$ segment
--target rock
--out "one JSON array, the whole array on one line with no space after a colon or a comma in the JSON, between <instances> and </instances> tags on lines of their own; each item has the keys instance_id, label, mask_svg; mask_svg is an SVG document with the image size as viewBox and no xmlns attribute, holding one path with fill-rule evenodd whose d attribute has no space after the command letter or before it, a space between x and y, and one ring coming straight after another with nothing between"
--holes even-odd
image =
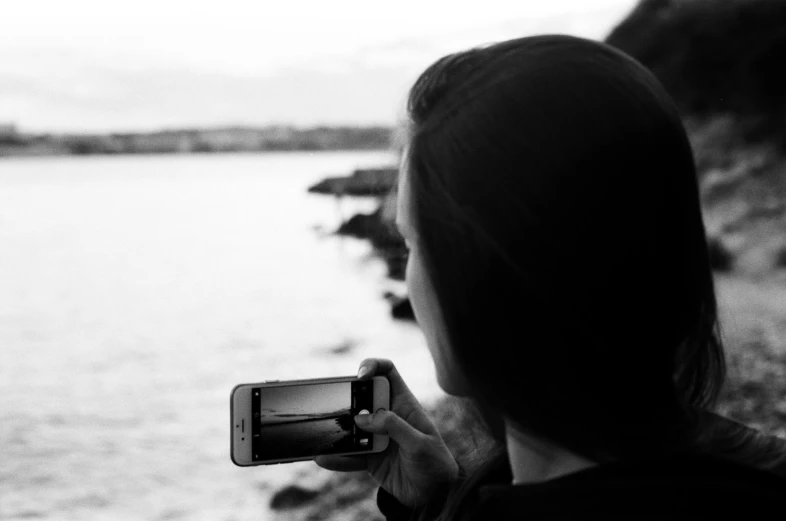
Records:
<instances>
[{"instance_id":1,"label":"rock","mask_svg":"<svg viewBox=\"0 0 786 521\"><path fill-rule=\"evenodd\" d=\"M308 192L312 193L329 194L340 195L344 193L344 188L347 183L348 177L328 177L308 188Z\"/></svg>"},{"instance_id":2,"label":"rock","mask_svg":"<svg viewBox=\"0 0 786 521\"><path fill-rule=\"evenodd\" d=\"M376 253L387 265L389 277L395 280L404 280L407 255L407 249L404 239L398 232L394 223L397 201L394 192L388 192L374 212L368 214L364 213L357 214L342 223L335 233L341 235L347 235L370 241ZM330 178L311 188L310 191L315 191L320 184L327 191L331 183L337 187L335 178ZM390 177L384 183L395 183L391 172L395 173L392 169L385 175ZM390 190L390 185L386 185L386 190ZM362 171L358 172L368 172L374 170Z\"/></svg>"},{"instance_id":3,"label":"rock","mask_svg":"<svg viewBox=\"0 0 786 521\"><path fill-rule=\"evenodd\" d=\"M378 485L366 472L329 473L325 470L325 479L316 484L313 479L308 480L313 489L306 489L297 485L289 485L283 488L277 495L282 494L288 491L297 490L295 501L285 503L285 507L274 507L271 501L271 508L278 510L296 510L296 519L321 520L344 519L384 520L376 507L375 498ZM300 501L300 496L304 490L310 497L304 501ZM302 483L302 475L298 482Z\"/></svg>"},{"instance_id":4,"label":"rock","mask_svg":"<svg viewBox=\"0 0 786 521\"><path fill-rule=\"evenodd\" d=\"M734 259L730 251L725 246L723 242L718 238L708 238L708 244L709 258L712 269L716 271L727 272L732 271Z\"/></svg>"},{"instance_id":5,"label":"rock","mask_svg":"<svg viewBox=\"0 0 786 521\"><path fill-rule=\"evenodd\" d=\"M402 244L403 245L388 246L383 249L379 246L378 251L388 267L388 277L394 280L405 280L406 269L408 253L406 246Z\"/></svg>"},{"instance_id":6,"label":"rock","mask_svg":"<svg viewBox=\"0 0 786 521\"><path fill-rule=\"evenodd\" d=\"M359 213L354 215L340 225L336 233L343 235L347 235L365 239L370 239L381 232L380 228L381 224L377 212L370 214Z\"/></svg>"},{"instance_id":7,"label":"rock","mask_svg":"<svg viewBox=\"0 0 786 521\"><path fill-rule=\"evenodd\" d=\"M382 195L391 191L396 185L398 177L398 167L382 167L380 168L358 169L354 171L345 188L345 192L351 195Z\"/></svg>"},{"instance_id":8,"label":"rock","mask_svg":"<svg viewBox=\"0 0 786 521\"><path fill-rule=\"evenodd\" d=\"M356 214L342 224L335 233L369 240L377 253L385 262L388 268L388 276L396 280L404 280L407 255L407 248L403 238L396 229L393 223L383 217L385 209L384 204L370 214Z\"/></svg>"},{"instance_id":9,"label":"rock","mask_svg":"<svg viewBox=\"0 0 786 521\"><path fill-rule=\"evenodd\" d=\"M397 183L398 169L394 167L382 167L380 168L356 169L351 176L341 177L329 177L309 187L308 191L312 193L358 196L379 196L387 194Z\"/></svg>"},{"instance_id":10,"label":"rock","mask_svg":"<svg viewBox=\"0 0 786 521\"><path fill-rule=\"evenodd\" d=\"M414 312L409 299L407 298L403 298L398 301L392 304L391 311L393 318L404 320L409 320L414 321L415 317Z\"/></svg>"},{"instance_id":11,"label":"rock","mask_svg":"<svg viewBox=\"0 0 786 521\"><path fill-rule=\"evenodd\" d=\"M270 508L274 510L282 510L298 508L303 506L311 502L319 495L319 491L305 489L296 485L288 485L275 493L271 499L270 504Z\"/></svg>"},{"instance_id":12,"label":"rock","mask_svg":"<svg viewBox=\"0 0 786 521\"><path fill-rule=\"evenodd\" d=\"M415 320L414 312L412 308L410 300L405 296L400 296L388 291L383 294L383 297L391 304L391 313L393 318L403 320Z\"/></svg>"},{"instance_id":13,"label":"rock","mask_svg":"<svg viewBox=\"0 0 786 521\"><path fill-rule=\"evenodd\" d=\"M351 352L356 347L356 343L351 340L345 340L345 341L330 347L326 350L331 354L347 354Z\"/></svg>"},{"instance_id":14,"label":"rock","mask_svg":"<svg viewBox=\"0 0 786 521\"><path fill-rule=\"evenodd\" d=\"M393 318L401 320L415 320L414 312L412 308L410 300L405 295L404 297L398 296L390 292L386 292L383 296L391 305L391 314Z\"/></svg>"}]
</instances>

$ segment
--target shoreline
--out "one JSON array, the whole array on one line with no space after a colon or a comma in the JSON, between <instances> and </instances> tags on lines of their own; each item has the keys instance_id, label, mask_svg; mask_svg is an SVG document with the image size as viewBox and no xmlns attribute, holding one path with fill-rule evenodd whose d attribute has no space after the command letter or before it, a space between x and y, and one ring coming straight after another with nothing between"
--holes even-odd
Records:
<instances>
[{"instance_id":1,"label":"shoreline","mask_svg":"<svg viewBox=\"0 0 786 521\"><path fill-rule=\"evenodd\" d=\"M177 129L146 132L115 132L82 134L74 133L21 133L13 126L0 134L0 157L36 157L100 155L173 154L236 152L362 151L389 150L394 128L385 126L346 126L297 128L293 126L272 126L261 127L230 127Z\"/></svg>"},{"instance_id":2,"label":"shoreline","mask_svg":"<svg viewBox=\"0 0 786 521\"><path fill-rule=\"evenodd\" d=\"M130 158L144 156L206 156L226 154L285 154L290 153L294 154L307 152L387 152L390 148L384 146L364 148L341 147L327 148L270 148L248 149L236 149L201 151L192 150L186 151L166 150L168 151L146 150L119 152L76 153L59 150L50 150L42 151L38 150L8 153L7 149L0 148L0 161L33 158L65 158L104 157L126 157Z\"/></svg>"}]
</instances>

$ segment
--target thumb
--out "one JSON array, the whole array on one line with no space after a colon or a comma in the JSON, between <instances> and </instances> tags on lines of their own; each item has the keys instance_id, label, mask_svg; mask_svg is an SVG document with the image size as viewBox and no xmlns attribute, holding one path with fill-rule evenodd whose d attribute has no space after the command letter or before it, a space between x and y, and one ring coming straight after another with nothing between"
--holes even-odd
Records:
<instances>
[{"instance_id":1,"label":"thumb","mask_svg":"<svg viewBox=\"0 0 786 521\"><path fill-rule=\"evenodd\" d=\"M392 411L382 408L371 414L355 416L355 423L363 430L371 433L388 435L401 446L410 447L422 443L422 438L426 436L416 429Z\"/></svg>"}]
</instances>

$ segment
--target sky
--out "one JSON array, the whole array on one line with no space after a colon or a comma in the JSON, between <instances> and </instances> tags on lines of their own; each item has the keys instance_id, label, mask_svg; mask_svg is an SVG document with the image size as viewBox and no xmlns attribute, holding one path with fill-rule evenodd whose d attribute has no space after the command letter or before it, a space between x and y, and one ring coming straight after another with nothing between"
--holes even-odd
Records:
<instances>
[{"instance_id":1,"label":"sky","mask_svg":"<svg viewBox=\"0 0 786 521\"><path fill-rule=\"evenodd\" d=\"M297 126L330 125L391 125L401 114L407 90L421 71L440 56L473 46L532 34L561 33L601 39L636 5L636 0L451 0L399 0L392 2L345 0L136 0L132 3L103 0L0 0L0 123L15 123L24 132L79 132L136 131L203 126L288 124Z\"/></svg>"},{"instance_id":2,"label":"sky","mask_svg":"<svg viewBox=\"0 0 786 521\"><path fill-rule=\"evenodd\" d=\"M283 414L308 415L315 415L326 414L349 408L352 402L351 383L346 382L323 385L292 386L263 388L260 407L263 417L260 421L266 423L281 421L281 418L265 417L265 415ZM290 417L289 420L303 419Z\"/></svg>"}]
</instances>

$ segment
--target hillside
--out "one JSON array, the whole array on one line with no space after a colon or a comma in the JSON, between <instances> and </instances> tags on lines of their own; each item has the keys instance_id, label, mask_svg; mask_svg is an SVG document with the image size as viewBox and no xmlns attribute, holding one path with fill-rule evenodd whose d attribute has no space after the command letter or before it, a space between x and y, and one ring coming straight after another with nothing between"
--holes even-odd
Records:
<instances>
[{"instance_id":1,"label":"hillside","mask_svg":"<svg viewBox=\"0 0 786 521\"><path fill-rule=\"evenodd\" d=\"M653 71L675 100L683 114L694 147L701 182L703 207L709 232L731 255L730 267L746 273L759 275L786 266L786 41L786 2L779 0L643 0L607 37L606 42L627 52Z\"/></svg>"}]
</instances>

